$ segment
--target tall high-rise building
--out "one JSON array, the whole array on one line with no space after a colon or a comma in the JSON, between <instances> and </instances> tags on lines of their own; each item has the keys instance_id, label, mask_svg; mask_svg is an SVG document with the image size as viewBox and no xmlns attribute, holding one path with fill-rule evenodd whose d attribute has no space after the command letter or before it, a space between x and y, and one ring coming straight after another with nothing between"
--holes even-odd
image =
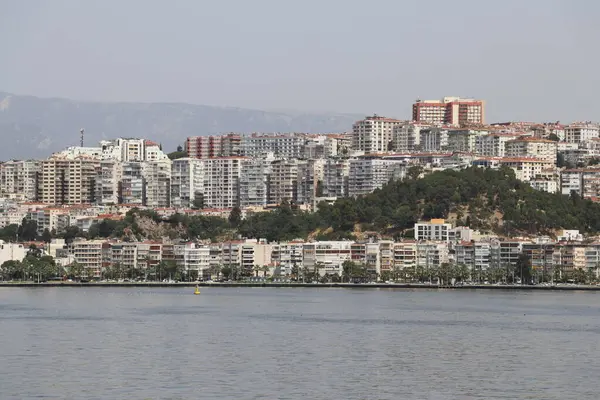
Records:
<instances>
[{"instance_id":1,"label":"tall high-rise building","mask_svg":"<svg viewBox=\"0 0 600 400\"><path fill-rule=\"evenodd\" d=\"M323 185L324 173L324 160L321 159L306 160L305 162L299 163L297 180L296 201L300 204L312 204L315 198L323 195L324 189Z\"/></svg>"},{"instance_id":2,"label":"tall high-rise building","mask_svg":"<svg viewBox=\"0 0 600 400\"><path fill-rule=\"evenodd\" d=\"M251 206L255 206L262 207L267 205L268 185L268 177L271 167L271 161L259 158L249 159L243 161L239 181L239 206L243 208Z\"/></svg>"},{"instance_id":3,"label":"tall high-rise building","mask_svg":"<svg viewBox=\"0 0 600 400\"><path fill-rule=\"evenodd\" d=\"M196 198L203 195L204 167L204 161L192 158L182 158L173 160L171 170L171 205L175 207L182 207L187 208L193 206Z\"/></svg>"},{"instance_id":4,"label":"tall high-rise building","mask_svg":"<svg viewBox=\"0 0 600 400\"><path fill-rule=\"evenodd\" d=\"M277 160L271 163L271 171L268 177L268 196L267 200L269 204L278 204L285 200L289 202L297 200L297 189L298 169L300 162L297 160Z\"/></svg>"},{"instance_id":5,"label":"tall high-rise building","mask_svg":"<svg viewBox=\"0 0 600 400\"><path fill-rule=\"evenodd\" d=\"M96 184L95 189L96 192L95 197L96 203L101 205L114 204L119 204L119 190L123 172L122 163L113 159L108 159L100 161L100 167L98 171L95 184Z\"/></svg>"},{"instance_id":6,"label":"tall high-rise building","mask_svg":"<svg viewBox=\"0 0 600 400\"><path fill-rule=\"evenodd\" d=\"M27 201L32 201L37 199L37 194L38 174L40 170L40 162L36 160L13 160L0 164L0 197L4 197Z\"/></svg>"},{"instance_id":7,"label":"tall high-rise building","mask_svg":"<svg viewBox=\"0 0 600 400\"><path fill-rule=\"evenodd\" d=\"M423 122L435 124L465 125L472 124L485 124L485 102L482 100L468 99L457 97L445 97L441 100L417 100L412 107L412 119L416 122Z\"/></svg>"},{"instance_id":8,"label":"tall high-rise building","mask_svg":"<svg viewBox=\"0 0 600 400\"><path fill-rule=\"evenodd\" d=\"M323 196L328 197L348 197L348 189L350 165L350 159L327 159L324 164L324 185Z\"/></svg>"},{"instance_id":9,"label":"tall high-rise building","mask_svg":"<svg viewBox=\"0 0 600 400\"><path fill-rule=\"evenodd\" d=\"M85 156L79 156L73 159L60 157L52 157L41 162L41 169L38 187L38 197L40 201L46 204L90 204L94 202L95 198L95 181L99 167L99 161Z\"/></svg>"},{"instance_id":10,"label":"tall high-rise building","mask_svg":"<svg viewBox=\"0 0 600 400\"><path fill-rule=\"evenodd\" d=\"M393 130L395 126L400 125L402 121L375 115L356 122L353 125L352 145L355 150L362 151L366 153L372 153L385 152L391 149L393 137Z\"/></svg>"},{"instance_id":11,"label":"tall high-rise building","mask_svg":"<svg viewBox=\"0 0 600 400\"><path fill-rule=\"evenodd\" d=\"M257 158L272 155L277 158L282 158L293 159L302 158L304 154L304 148L307 141L306 135L293 133L291 134L254 134L247 136L243 136L241 145L242 149L242 154L247 157L252 157Z\"/></svg>"},{"instance_id":12,"label":"tall high-rise building","mask_svg":"<svg viewBox=\"0 0 600 400\"><path fill-rule=\"evenodd\" d=\"M205 167L204 182L203 186L204 202L207 207L216 208L231 208L238 205L239 184L239 180L243 161L247 159L244 157L219 157L204 160Z\"/></svg>"},{"instance_id":13,"label":"tall high-rise building","mask_svg":"<svg viewBox=\"0 0 600 400\"><path fill-rule=\"evenodd\" d=\"M119 183L119 204L145 205L145 184L143 174L143 164L139 162L126 162L122 164L122 170L121 179Z\"/></svg>"},{"instance_id":14,"label":"tall high-rise building","mask_svg":"<svg viewBox=\"0 0 600 400\"><path fill-rule=\"evenodd\" d=\"M171 178L171 159L147 162L143 163L143 169L142 173L144 178L145 194L145 201L144 205L150 207L171 207L171 190L170 186Z\"/></svg>"}]
</instances>

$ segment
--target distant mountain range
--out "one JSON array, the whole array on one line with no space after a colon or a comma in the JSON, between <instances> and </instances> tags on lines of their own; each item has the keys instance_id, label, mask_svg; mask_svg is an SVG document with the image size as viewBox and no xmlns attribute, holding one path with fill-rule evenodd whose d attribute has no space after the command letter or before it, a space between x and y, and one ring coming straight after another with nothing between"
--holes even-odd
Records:
<instances>
[{"instance_id":1,"label":"distant mountain range","mask_svg":"<svg viewBox=\"0 0 600 400\"><path fill-rule=\"evenodd\" d=\"M353 122L364 117L364 115L349 114L273 112L239 108L197 105L178 103L125 103L91 102L17 95L0 92L0 160L34 158L45 158L55 151L79 144L79 129L85 128L85 146L96 146L99 140L123 137L134 137L147 138L162 144L165 151L172 151L189 136L204 135L232 132L248 133L253 132L298 132L315 133L344 132L350 130Z\"/></svg>"}]
</instances>

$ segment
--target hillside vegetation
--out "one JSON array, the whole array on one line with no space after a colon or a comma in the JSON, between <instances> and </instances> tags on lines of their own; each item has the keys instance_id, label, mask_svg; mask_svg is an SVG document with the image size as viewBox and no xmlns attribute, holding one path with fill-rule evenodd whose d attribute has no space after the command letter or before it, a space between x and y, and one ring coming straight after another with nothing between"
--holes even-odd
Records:
<instances>
[{"instance_id":1,"label":"hillside vegetation","mask_svg":"<svg viewBox=\"0 0 600 400\"><path fill-rule=\"evenodd\" d=\"M600 232L600 205L580 198L577 194L566 196L537 191L527 184L516 179L513 171L508 168L498 170L470 168L460 171L449 170L432 173L420 179L413 178L419 175L419 170L411 171L409 179L390 183L372 193L355 199L349 198L340 199L333 205L320 204L318 212L311 214L296 212L286 203L275 212L267 214L256 214L244 220L239 229L241 234L248 237L265 237L269 239L287 239L306 236L313 232L328 232L315 235L320 239L334 239L352 236L358 224L362 231L374 231L384 236L397 237L412 229L416 221L434 218L449 218L459 225L469 226L474 229L507 235L524 234L553 234L560 228L576 229L588 233Z\"/></svg>"},{"instance_id":2,"label":"hillside vegetation","mask_svg":"<svg viewBox=\"0 0 600 400\"><path fill-rule=\"evenodd\" d=\"M91 227L87 235L89 238L112 237L130 241L168 237L190 240L201 239L217 241L233 239L238 237L265 238L270 241L284 241L301 238L324 240L363 238L369 234L392 238L410 236L415 222L435 218L449 219L458 225L469 226L474 229L509 236L523 234L555 234L559 228L576 229L586 233L600 233L600 205L581 198L576 194L566 196L536 191L527 184L516 179L511 169L494 170L477 168L470 168L460 171L446 171L436 172L419 179L420 169L412 168L406 180L392 182L370 194L356 198L343 198L330 205L322 203L316 213L301 212L293 203L284 202L275 211L252 214L242 221L239 209L234 208L228 220L216 217L193 217L177 214L165 220L151 210L131 210L122 221L106 220ZM0 238L13 241L18 227L11 225L0 231ZM27 231L19 232L19 237L35 236L36 228L27 226ZM63 236L71 238L78 234L72 226Z\"/></svg>"}]
</instances>

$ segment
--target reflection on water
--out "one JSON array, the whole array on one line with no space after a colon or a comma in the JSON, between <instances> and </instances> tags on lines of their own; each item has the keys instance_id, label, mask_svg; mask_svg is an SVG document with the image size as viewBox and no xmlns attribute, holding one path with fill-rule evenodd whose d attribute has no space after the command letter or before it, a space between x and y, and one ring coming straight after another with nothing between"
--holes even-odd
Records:
<instances>
[{"instance_id":1,"label":"reflection on water","mask_svg":"<svg viewBox=\"0 0 600 400\"><path fill-rule=\"evenodd\" d=\"M600 334L600 293L469 291L434 291L325 289L207 288L197 297L187 288L160 289L156 288L0 288L0 399L394 399L596 399Z\"/></svg>"}]
</instances>

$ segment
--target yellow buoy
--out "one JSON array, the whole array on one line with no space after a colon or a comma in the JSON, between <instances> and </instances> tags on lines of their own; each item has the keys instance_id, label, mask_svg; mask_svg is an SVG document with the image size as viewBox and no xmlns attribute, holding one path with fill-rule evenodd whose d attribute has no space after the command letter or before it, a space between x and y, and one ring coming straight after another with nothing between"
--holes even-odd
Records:
<instances>
[{"instance_id":1,"label":"yellow buoy","mask_svg":"<svg viewBox=\"0 0 600 400\"><path fill-rule=\"evenodd\" d=\"M199 287L197 285L195 288L194 295L199 295L200 293Z\"/></svg>"}]
</instances>

